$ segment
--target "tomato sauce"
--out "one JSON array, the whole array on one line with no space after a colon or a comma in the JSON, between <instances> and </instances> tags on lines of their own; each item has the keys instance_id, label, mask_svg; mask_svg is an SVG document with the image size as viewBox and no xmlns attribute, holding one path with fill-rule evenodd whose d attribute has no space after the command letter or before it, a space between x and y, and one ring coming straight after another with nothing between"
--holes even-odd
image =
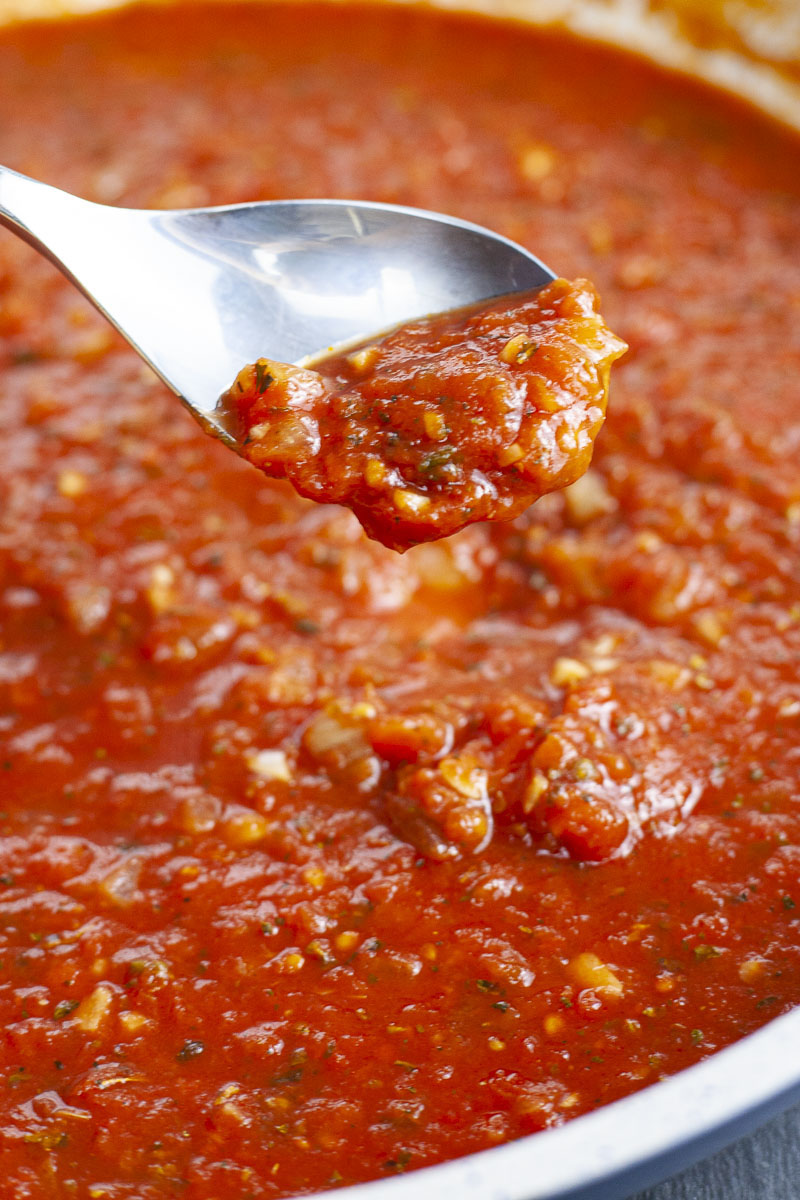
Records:
<instances>
[{"instance_id":1,"label":"tomato sauce","mask_svg":"<svg viewBox=\"0 0 800 1200\"><path fill-rule=\"evenodd\" d=\"M514 26L422 10L232 5L146 9L9 29L0 34L0 162L102 202L168 207L289 196L355 196L449 211L526 244L562 274L596 281L610 326L628 342L590 471L507 523L480 524L400 556L365 538L352 512L303 500L203 435L170 394L51 266L11 235L0 238L0 609L0 961L0 1167L9 1199L278 1197L399 1173L556 1125L700 1060L800 1001L800 472L800 205L797 136L721 95L611 50Z\"/></svg>"},{"instance_id":2,"label":"tomato sauce","mask_svg":"<svg viewBox=\"0 0 800 1200\"><path fill-rule=\"evenodd\" d=\"M221 402L232 419L245 458L271 477L290 479L299 494L320 502L341 503L351 508L370 537L398 550L451 534L479 520L514 518L542 495L572 483L586 471L606 409L610 366L626 349L601 321L592 285L556 280L544 289L413 322L344 353L326 356L311 369L262 359L242 371Z\"/></svg>"}]
</instances>

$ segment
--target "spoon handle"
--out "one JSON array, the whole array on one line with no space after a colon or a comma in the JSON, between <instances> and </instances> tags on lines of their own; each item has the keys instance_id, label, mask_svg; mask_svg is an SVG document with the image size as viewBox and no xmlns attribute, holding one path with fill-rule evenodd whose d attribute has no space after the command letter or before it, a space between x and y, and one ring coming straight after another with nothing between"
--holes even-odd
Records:
<instances>
[{"instance_id":1,"label":"spoon handle","mask_svg":"<svg viewBox=\"0 0 800 1200\"><path fill-rule=\"evenodd\" d=\"M48 247L44 242L39 228L43 217L46 218L47 212L58 204L58 198L63 194L45 184L29 178L7 167L0 165L0 223L22 238L48 257L53 257Z\"/></svg>"},{"instance_id":2,"label":"spoon handle","mask_svg":"<svg viewBox=\"0 0 800 1200\"><path fill-rule=\"evenodd\" d=\"M215 414L217 399L249 356L247 350L228 352L226 340L229 335L212 302L220 268L212 256L193 251L178 227L181 214L128 209L87 201L0 165L0 224L21 238L56 266L118 330L182 400L204 427L231 446L235 444L228 431L218 424ZM201 407L188 399L195 396L207 398ZM188 322L189 335L181 325Z\"/></svg>"},{"instance_id":3,"label":"spoon handle","mask_svg":"<svg viewBox=\"0 0 800 1200\"><path fill-rule=\"evenodd\" d=\"M0 164L0 222L20 236L25 236L30 232L21 214L26 209L25 192L42 186L34 181Z\"/></svg>"},{"instance_id":4,"label":"spoon handle","mask_svg":"<svg viewBox=\"0 0 800 1200\"><path fill-rule=\"evenodd\" d=\"M80 286L70 268L70 247L74 246L76 230L91 224L92 214L100 207L61 190L28 177L0 164L0 223L24 240L54 264Z\"/></svg>"}]
</instances>

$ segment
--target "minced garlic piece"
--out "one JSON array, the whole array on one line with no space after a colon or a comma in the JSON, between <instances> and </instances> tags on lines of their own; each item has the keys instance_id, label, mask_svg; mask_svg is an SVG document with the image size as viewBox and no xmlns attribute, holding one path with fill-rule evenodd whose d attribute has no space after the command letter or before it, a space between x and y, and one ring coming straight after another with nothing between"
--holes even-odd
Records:
<instances>
[{"instance_id":1,"label":"minced garlic piece","mask_svg":"<svg viewBox=\"0 0 800 1200\"><path fill-rule=\"evenodd\" d=\"M59 474L57 482L57 487L60 494L67 498L75 498L81 496L88 490L89 482L85 474L76 470L64 469Z\"/></svg>"},{"instance_id":2,"label":"minced garlic piece","mask_svg":"<svg viewBox=\"0 0 800 1200\"><path fill-rule=\"evenodd\" d=\"M549 785L546 777L542 772L537 770L533 774L524 794L522 806L523 810L526 814L530 813L540 798L547 790Z\"/></svg>"},{"instance_id":3,"label":"minced garlic piece","mask_svg":"<svg viewBox=\"0 0 800 1200\"><path fill-rule=\"evenodd\" d=\"M556 154L551 148L543 144L533 144L525 147L518 156L518 164L521 175L528 181L536 183L541 181L551 174L556 164Z\"/></svg>"},{"instance_id":4,"label":"minced garlic piece","mask_svg":"<svg viewBox=\"0 0 800 1200\"><path fill-rule=\"evenodd\" d=\"M442 760L439 765L440 773L448 784L457 792L466 798L477 799L484 795L486 784L486 772L480 768L473 758L466 755L459 757L448 757Z\"/></svg>"},{"instance_id":5,"label":"minced garlic piece","mask_svg":"<svg viewBox=\"0 0 800 1200\"><path fill-rule=\"evenodd\" d=\"M107 986L101 983L86 997L81 1001L73 1015L73 1021L85 1032L90 1033L97 1032L110 1010L113 999L113 991Z\"/></svg>"},{"instance_id":6,"label":"minced garlic piece","mask_svg":"<svg viewBox=\"0 0 800 1200\"><path fill-rule=\"evenodd\" d=\"M520 365L532 358L538 348L537 344L525 333L520 333L510 338L499 352L499 359L508 364L516 363Z\"/></svg>"},{"instance_id":7,"label":"minced garlic piece","mask_svg":"<svg viewBox=\"0 0 800 1200\"><path fill-rule=\"evenodd\" d=\"M584 952L574 957L567 965L567 972L571 979L580 987L604 993L611 996L622 996L624 989L623 984L610 968L595 954L590 952Z\"/></svg>"},{"instance_id":8,"label":"minced garlic piece","mask_svg":"<svg viewBox=\"0 0 800 1200\"><path fill-rule=\"evenodd\" d=\"M252 773L265 780L287 782L291 781L291 772L286 755L282 750L274 749L266 749L249 753L246 757L246 763L248 768Z\"/></svg>"},{"instance_id":9,"label":"minced garlic piece","mask_svg":"<svg viewBox=\"0 0 800 1200\"><path fill-rule=\"evenodd\" d=\"M446 425L444 417L442 413L434 409L427 409L423 414L422 420L426 435L433 440L442 440L446 435Z\"/></svg>"},{"instance_id":10,"label":"minced garlic piece","mask_svg":"<svg viewBox=\"0 0 800 1200\"><path fill-rule=\"evenodd\" d=\"M364 475L365 483L370 487L379 487L385 482L387 475L387 467L379 458L370 458L367 462L364 469Z\"/></svg>"},{"instance_id":11,"label":"minced garlic piece","mask_svg":"<svg viewBox=\"0 0 800 1200\"><path fill-rule=\"evenodd\" d=\"M569 687L588 677L591 673L589 668L582 662L576 659L568 657L558 657L555 662L550 675L551 682L558 687Z\"/></svg>"},{"instance_id":12,"label":"minced garlic piece","mask_svg":"<svg viewBox=\"0 0 800 1200\"><path fill-rule=\"evenodd\" d=\"M150 575L150 580L145 592L147 600L154 614L158 615L167 611L176 604L175 579L175 572L167 563L158 563L153 566Z\"/></svg>"},{"instance_id":13,"label":"minced garlic piece","mask_svg":"<svg viewBox=\"0 0 800 1200\"><path fill-rule=\"evenodd\" d=\"M413 492L407 489L395 488L393 491L392 496L395 507L407 514L412 516L424 511L431 503L429 498L418 493Z\"/></svg>"},{"instance_id":14,"label":"minced garlic piece","mask_svg":"<svg viewBox=\"0 0 800 1200\"><path fill-rule=\"evenodd\" d=\"M126 1010L119 1014L119 1022L126 1033L135 1033L149 1023L149 1019L142 1013L135 1010Z\"/></svg>"},{"instance_id":15,"label":"minced garlic piece","mask_svg":"<svg viewBox=\"0 0 800 1200\"><path fill-rule=\"evenodd\" d=\"M523 458L525 453L523 449L517 442L502 448L497 452L496 457L497 462L500 467L508 467L519 461Z\"/></svg>"},{"instance_id":16,"label":"minced garlic piece","mask_svg":"<svg viewBox=\"0 0 800 1200\"><path fill-rule=\"evenodd\" d=\"M270 829L269 823L263 815L253 810L242 808L227 816L223 823L222 828L223 835L228 844L234 847L244 847L256 844L265 838Z\"/></svg>"},{"instance_id":17,"label":"minced garlic piece","mask_svg":"<svg viewBox=\"0 0 800 1200\"><path fill-rule=\"evenodd\" d=\"M316 890L320 890L324 885L326 881L326 876L324 870L316 866L309 866L303 873L303 877L308 884Z\"/></svg>"},{"instance_id":18,"label":"minced garlic piece","mask_svg":"<svg viewBox=\"0 0 800 1200\"><path fill-rule=\"evenodd\" d=\"M347 363L358 372L367 372L376 360L378 353L378 347L375 345L369 345L353 352L347 356Z\"/></svg>"}]
</instances>

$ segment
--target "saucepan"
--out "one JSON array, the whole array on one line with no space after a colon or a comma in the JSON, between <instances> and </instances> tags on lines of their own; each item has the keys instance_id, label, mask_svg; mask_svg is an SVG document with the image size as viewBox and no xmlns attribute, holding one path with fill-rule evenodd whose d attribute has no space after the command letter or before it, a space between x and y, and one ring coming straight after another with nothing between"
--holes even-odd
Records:
<instances>
[{"instance_id":1,"label":"saucepan","mask_svg":"<svg viewBox=\"0 0 800 1200\"><path fill-rule=\"evenodd\" d=\"M755 1033L681 1073L561 1127L411 1174L359 1185L336 1193L351 1200L584 1200L625 1197L709 1155L800 1098L800 1008L774 1020ZM800 28L797 0L740 0L735 6L714 0L529 0L439 0L443 7L472 9L536 23L562 23L583 34L615 42L743 95L778 117L800 126ZM89 0L0 0L0 22L109 5Z\"/></svg>"}]
</instances>

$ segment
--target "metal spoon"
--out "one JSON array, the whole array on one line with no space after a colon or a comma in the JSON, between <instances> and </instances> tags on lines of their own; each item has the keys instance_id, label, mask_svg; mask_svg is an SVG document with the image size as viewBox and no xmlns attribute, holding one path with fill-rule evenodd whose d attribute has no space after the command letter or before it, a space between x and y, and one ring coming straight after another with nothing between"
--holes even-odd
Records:
<instances>
[{"instance_id":1,"label":"metal spoon","mask_svg":"<svg viewBox=\"0 0 800 1200\"><path fill-rule=\"evenodd\" d=\"M202 209L153 211L118 208L89 202L0 166L0 222L33 246L61 269L134 347L210 433L237 448L215 405L242 367L262 356L294 363L403 322L511 292L538 288L556 276L523 248L479 226L430 212L393 205L335 200L286 200Z\"/></svg>"}]
</instances>

